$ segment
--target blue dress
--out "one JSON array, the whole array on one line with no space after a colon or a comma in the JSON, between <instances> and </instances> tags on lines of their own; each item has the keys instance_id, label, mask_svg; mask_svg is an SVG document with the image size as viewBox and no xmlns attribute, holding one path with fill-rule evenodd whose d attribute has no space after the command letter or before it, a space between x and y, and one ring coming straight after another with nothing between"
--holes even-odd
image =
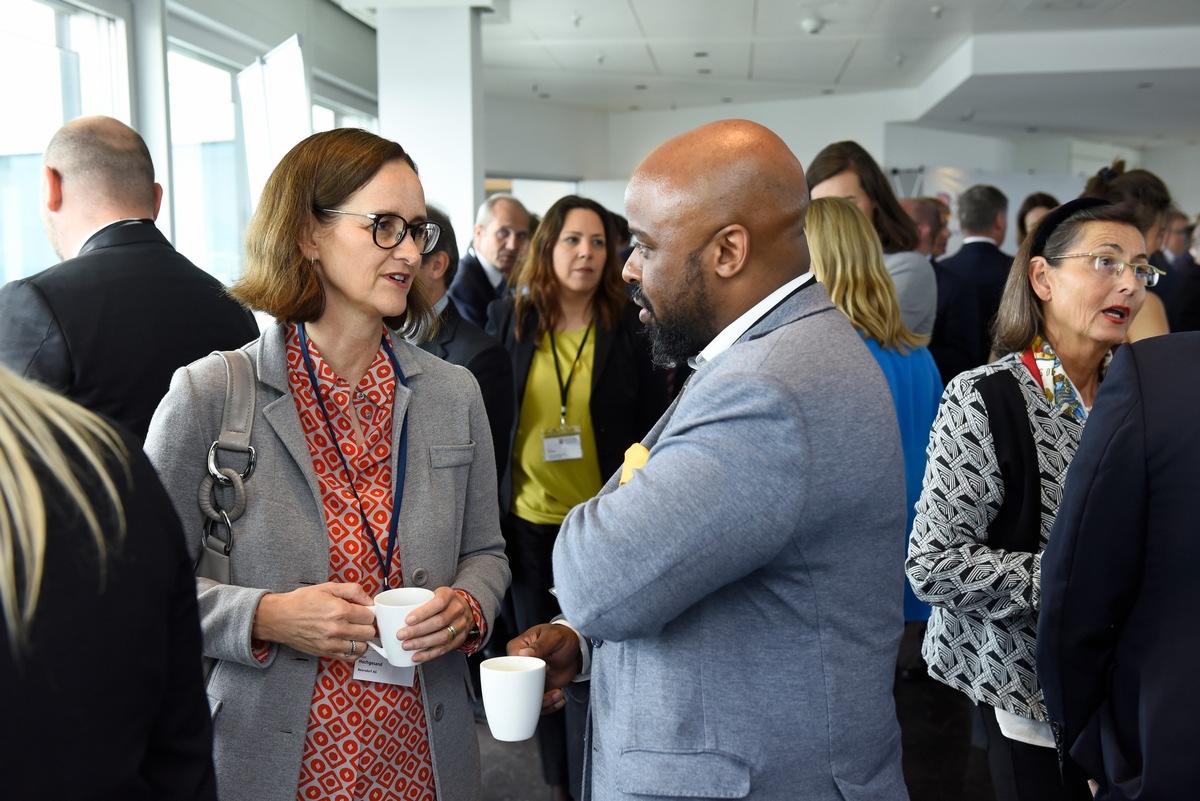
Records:
<instances>
[{"instance_id":1,"label":"blue dress","mask_svg":"<svg viewBox=\"0 0 1200 801\"><path fill-rule=\"evenodd\" d=\"M921 493L926 463L926 452L932 425L936 415L943 387L938 369L928 349L921 347L905 353L893 348L885 348L876 340L863 336L864 341L879 365L890 388L900 429L904 461L907 514L904 536L904 547L907 552L907 540L914 521L916 503ZM930 614L930 607L916 598L909 583L904 581L904 612L906 621L927 620Z\"/></svg>"}]
</instances>

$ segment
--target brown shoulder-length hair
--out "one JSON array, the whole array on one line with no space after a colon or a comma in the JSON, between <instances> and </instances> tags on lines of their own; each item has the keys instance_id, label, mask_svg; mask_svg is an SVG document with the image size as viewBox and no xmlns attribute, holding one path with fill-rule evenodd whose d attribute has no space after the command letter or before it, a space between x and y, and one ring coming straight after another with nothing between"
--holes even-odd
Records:
<instances>
[{"instance_id":1,"label":"brown shoulder-length hair","mask_svg":"<svg viewBox=\"0 0 1200 801\"><path fill-rule=\"evenodd\" d=\"M1016 217L1017 235L1018 242L1023 242L1027 237L1029 233L1026 227L1025 220L1026 215L1035 208L1041 207L1050 210L1060 205L1058 200L1053 196L1044 192L1034 192L1026 197L1019 207Z\"/></svg>"},{"instance_id":2,"label":"brown shoulder-length hair","mask_svg":"<svg viewBox=\"0 0 1200 801\"><path fill-rule=\"evenodd\" d=\"M247 262L242 275L234 284L230 293L246 306L272 314L278 323L303 323L319 319L325 308L324 287L311 261L302 252L301 244L316 227L332 225L338 216L320 210L339 207L374 177L385 164L400 161L417 171L415 163L399 144L361 129L342 128L314 134L293 147L276 166L265 184L246 233ZM386 325L408 336L423 337L435 324L437 316L419 281L411 284L407 308L401 316L383 320Z\"/></svg>"},{"instance_id":3,"label":"brown shoulder-length hair","mask_svg":"<svg viewBox=\"0 0 1200 801\"><path fill-rule=\"evenodd\" d=\"M1157 224L1161 224L1172 204L1172 198L1166 185L1156 174L1144 169L1126 170L1124 159L1116 159L1110 167L1103 168L1090 178L1080 197L1095 197L1126 205L1136 216L1135 224L1144 235ZM1157 243L1146 243L1151 250L1155 249Z\"/></svg>"},{"instance_id":4,"label":"brown shoulder-length hair","mask_svg":"<svg viewBox=\"0 0 1200 801\"><path fill-rule=\"evenodd\" d=\"M515 279L515 319L520 322L516 329L516 338L522 341L524 333L533 333L533 341L540 340L541 336L556 327L562 316L559 298L559 285L553 268L553 253L569 212L578 209L590 210L598 216L604 228L606 253L600 281L592 301L595 322L598 328L610 330L616 329L630 300L621 275L621 266L617 257L615 228L609 211L595 201L575 195L568 195L555 202L542 219L531 241L527 256L517 268Z\"/></svg>"},{"instance_id":5,"label":"brown shoulder-length hair","mask_svg":"<svg viewBox=\"0 0 1200 801\"><path fill-rule=\"evenodd\" d=\"M1000 305L992 327L993 339L993 350L997 356L1023 352L1031 345L1036 337L1045 335L1045 324L1041 300L1034 291L1029 276L1030 261L1039 254L1053 264L1057 257L1069 252L1087 224L1094 222L1110 222L1126 224L1137 229L1137 210L1130 204L1109 204L1080 209L1059 222L1052 213L1044 216L1021 244L1007 278ZM1040 253L1034 252L1039 242L1045 242ZM1042 231L1047 226L1053 227L1048 231Z\"/></svg>"},{"instance_id":6,"label":"brown shoulder-length hair","mask_svg":"<svg viewBox=\"0 0 1200 801\"><path fill-rule=\"evenodd\" d=\"M915 223L900 205L884 172L867 151L854 141L842 141L827 146L819 152L806 171L807 184L810 191L817 185L848 170L855 173L864 191L875 207L871 221L880 239L884 254L913 250L918 244L919 236Z\"/></svg>"}]
</instances>

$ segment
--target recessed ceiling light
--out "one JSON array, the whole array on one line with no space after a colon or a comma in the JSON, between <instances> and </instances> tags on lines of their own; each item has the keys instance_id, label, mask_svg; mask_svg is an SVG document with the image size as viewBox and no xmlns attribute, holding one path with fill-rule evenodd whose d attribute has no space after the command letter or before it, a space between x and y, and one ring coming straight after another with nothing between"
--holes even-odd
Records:
<instances>
[{"instance_id":1,"label":"recessed ceiling light","mask_svg":"<svg viewBox=\"0 0 1200 801\"><path fill-rule=\"evenodd\" d=\"M709 53L706 51L694 51L694 58L705 58L709 56Z\"/></svg>"},{"instance_id":2,"label":"recessed ceiling light","mask_svg":"<svg viewBox=\"0 0 1200 801\"><path fill-rule=\"evenodd\" d=\"M644 84L637 84L634 88L639 91L643 91L648 89L648 85Z\"/></svg>"},{"instance_id":3,"label":"recessed ceiling light","mask_svg":"<svg viewBox=\"0 0 1200 801\"><path fill-rule=\"evenodd\" d=\"M722 97L721 99L721 103L729 104L734 102L734 99L731 97Z\"/></svg>"},{"instance_id":4,"label":"recessed ceiling light","mask_svg":"<svg viewBox=\"0 0 1200 801\"><path fill-rule=\"evenodd\" d=\"M834 94L834 90L830 88L826 88L821 90L821 94L824 95L832 95Z\"/></svg>"},{"instance_id":5,"label":"recessed ceiling light","mask_svg":"<svg viewBox=\"0 0 1200 801\"><path fill-rule=\"evenodd\" d=\"M1154 83L1149 81L1145 81L1138 83L1136 88L1140 90L1150 89L1154 87Z\"/></svg>"},{"instance_id":6,"label":"recessed ceiling light","mask_svg":"<svg viewBox=\"0 0 1200 801\"><path fill-rule=\"evenodd\" d=\"M541 93L537 96L541 99L548 99L552 96L548 93L544 92Z\"/></svg>"},{"instance_id":7,"label":"recessed ceiling light","mask_svg":"<svg viewBox=\"0 0 1200 801\"><path fill-rule=\"evenodd\" d=\"M708 75L712 73L712 70L709 68L701 68L696 71L702 75Z\"/></svg>"}]
</instances>

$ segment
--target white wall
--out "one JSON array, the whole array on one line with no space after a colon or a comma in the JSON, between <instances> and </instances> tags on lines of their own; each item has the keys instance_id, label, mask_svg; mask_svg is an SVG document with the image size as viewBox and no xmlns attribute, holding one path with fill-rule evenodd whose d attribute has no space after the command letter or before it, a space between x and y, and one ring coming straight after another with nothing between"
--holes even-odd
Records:
<instances>
[{"instance_id":1,"label":"white wall","mask_svg":"<svg viewBox=\"0 0 1200 801\"><path fill-rule=\"evenodd\" d=\"M1194 221L1200 212L1200 146L1180 148L1149 149L1145 151L1141 166L1160 176L1168 185L1176 205Z\"/></svg>"},{"instance_id":2,"label":"white wall","mask_svg":"<svg viewBox=\"0 0 1200 801\"><path fill-rule=\"evenodd\" d=\"M904 90L763 103L735 104L662 111L617 112L609 115L609 168L607 178L627 178L639 162L652 150L668 138L706 123L725 118L746 118L765 125L781 137L805 165L822 149L832 142L849 139L857 141L878 159L882 159L885 148L885 124L892 120L907 120L913 101L913 92Z\"/></svg>"},{"instance_id":3,"label":"white wall","mask_svg":"<svg viewBox=\"0 0 1200 801\"><path fill-rule=\"evenodd\" d=\"M888 124L886 128L886 137L882 165L891 168L946 167L995 171L1006 171L1012 169L1015 149L1012 141L1004 138L983 136L932 129L910 124Z\"/></svg>"},{"instance_id":4,"label":"white wall","mask_svg":"<svg viewBox=\"0 0 1200 801\"><path fill-rule=\"evenodd\" d=\"M604 112L553 105L534 101L517 101L485 96L484 111L484 161L486 174L491 177L517 177L576 180L586 177L605 177L608 158L608 140L607 118Z\"/></svg>"}]
</instances>

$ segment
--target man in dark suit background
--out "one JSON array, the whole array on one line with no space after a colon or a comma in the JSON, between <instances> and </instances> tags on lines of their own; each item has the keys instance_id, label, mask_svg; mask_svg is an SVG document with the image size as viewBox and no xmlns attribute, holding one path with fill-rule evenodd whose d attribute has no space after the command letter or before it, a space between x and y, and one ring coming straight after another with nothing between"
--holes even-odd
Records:
<instances>
[{"instance_id":1,"label":"man in dark suit background","mask_svg":"<svg viewBox=\"0 0 1200 801\"><path fill-rule=\"evenodd\" d=\"M510 194L495 194L488 197L479 208L474 229L472 249L459 261L457 273L449 284L449 294L464 319L482 328L486 325L487 306L504 294L512 270L526 250L531 233L531 216L522 203Z\"/></svg>"},{"instance_id":2,"label":"man in dark suit background","mask_svg":"<svg viewBox=\"0 0 1200 801\"><path fill-rule=\"evenodd\" d=\"M927 197L915 197L899 199L901 206L917 226L918 234L918 241L915 250L929 258L931 264L936 264L935 249L946 227L943 222L939 205L935 200Z\"/></svg>"},{"instance_id":3,"label":"man in dark suit background","mask_svg":"<svg viewBox=\"0 0 1200 801\"><path fill-rule=\"evenodd\" d=\"M154 224L162 197L148 149L137 131L110 117L83 117L66 124L52 138L44 155L41 211L48 236L62 263L0 288L0 362L24 377L38 381L124 426L144 440L153 411L168 389L173 371L215 350L237 348L260 334L252 315L226 294L223 284L177 252Z\"/></svg>"},{"instance_id":4,"label":"man in dark suit background","mask_svg":"<svg viewBox=\"0 0 1200 801\"><path fill-rule=\"evenodd\" d=\"M1200 715L1200 697L1195 690L1195 665L1200 653L1200 588L1194 569L1200 558L1200 538L1196 538L1195 475L1200 466L1200 418L1193 413L1200 396L1200 332L1150 338L1119 348L1101 385L1064 486L1062 501L1041 564L1041 599L1037 637L1037 668L1060 756L1067 771L1078 770L1098 784L1097 800L1121 801L1189 798L1196 779L1196 722Z\"/></svg>"},{"instance_id":5,"label":"man in dark suit background","mask_svg":"<svg viewBox=\"0 0 1200 801\"><path fill-rule=\"evenodd\" d=\"M929 347L945 383L961 372L988 363L991 347L990 327L998 309L1013 258L999 249L1007 233L1008 198L997 188L987 185L975 185L964 191L957 200L960 225L964 235L963 245L955 255L939 260L935 266L938 282L938 310Z\"/></svg>"},{"instance_id":6,"label":"man in dark suit background","mask_svg":"<svg viewBox=\"0 0 1200 801\"><path fill-rule=\"evenodd\" d=\"M435 249L423 257L418 279L439 315L440 327L434 339L418 344L423 349L451 363L465 367L472 372L480 386L488 416L494 444L498 475L502 475L508 462L514 405L513 373L509 354L497 340L478 326L463 318L455 303L447 293L447 286L454 280L459 264L457 241L449 219L445 213L433 206L427 206L427 219L442 228Z\"/></svg>"}]
</instances>

